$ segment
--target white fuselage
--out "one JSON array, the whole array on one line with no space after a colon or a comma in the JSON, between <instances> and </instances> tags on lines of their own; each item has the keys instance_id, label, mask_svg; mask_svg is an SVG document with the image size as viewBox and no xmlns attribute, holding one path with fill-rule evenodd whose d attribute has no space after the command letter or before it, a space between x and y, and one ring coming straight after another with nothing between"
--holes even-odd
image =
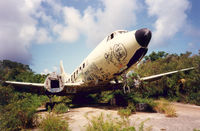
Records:
<instances>
[{"instance_id":1,"label":"white fuselage","mask_svg":"<svg viewBox=\"0 0 200 131\"><path fill-rule=\"evenodd\" d=\"M71 75L71 77L66 81L69 82L83 82L86 84L93 84L97 82L108 81L114 78L116 74L121 72L125 69L126 69L128 63L138 49L142 46L136 41L135 34L136 31L126 32L128 31L115 31L110 35L103 40L88 56L81 64Z\"/></svg>"}]
</instances>

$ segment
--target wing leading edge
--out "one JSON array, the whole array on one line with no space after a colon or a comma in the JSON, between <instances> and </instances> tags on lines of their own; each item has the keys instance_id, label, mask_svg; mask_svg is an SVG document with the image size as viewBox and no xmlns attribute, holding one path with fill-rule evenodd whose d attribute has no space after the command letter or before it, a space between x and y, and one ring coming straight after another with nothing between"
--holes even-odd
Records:
<instances>
[{"instance_id":1,"label":"wing leading edge","mask_svg":"<svg viewBox=\"0 0 200 131\"><path fill-rule=\"evenodd\" d=\"M26 86L33 87L44 87L44 83L36 83L22 82L9 81L5 81L5 83L18 86L22 87Z\"/></svg>"},{"instance_id":2,"label":"wing leading edge","mask_svg":"<svg viewBox=\"0 0 200 131\"><path fill-rule=\"evenodd\" d=\"M140 78L140 80L145 81L151 81L156 80L164 76L166 76L180 72L182 72L192 70L195 68L193 67L189 67L191 68L187 68L179 70L168 72L155 75L144 77Z\"/></svg>"}]
</instances>

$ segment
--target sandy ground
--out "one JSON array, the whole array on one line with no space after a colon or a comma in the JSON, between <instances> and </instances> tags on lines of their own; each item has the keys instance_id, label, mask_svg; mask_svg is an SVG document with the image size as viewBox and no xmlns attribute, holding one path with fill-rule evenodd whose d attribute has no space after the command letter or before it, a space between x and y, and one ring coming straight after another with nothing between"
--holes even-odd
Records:
<instances>
[{"instance_id":1,"label":"sandy ground","mask_svg":"<svg viewBox=\"0 0 200 131\"><path fill-rule=\"evenodd\" d=\"M157 113L150 113L138 112L134 114L129 117L131 124L134 124L137 128L139 124L143 121L145 121L144 124L144 128L146 129L150 129L153 131L192 131L195 129L200 129L200 106L190 105L189 104L173 103L174 106L176 110L177 116L178 117L167 117L163 114ZM90 119L93 116L97 116L101 114L102 113L105 115L109 114L113 117L118 117L119 119L119 115L117 115L117 110L113 108L100 106L92 107L82 107L70 109L70 111L61 115L62 119L64 119L68 121L71 129L73 130L71 131L84 131L85 125L89 123L86 117L87 115ZM48 113L46 112L40 112L39 115L43 117Z\"/></svg>"}]
</instances>

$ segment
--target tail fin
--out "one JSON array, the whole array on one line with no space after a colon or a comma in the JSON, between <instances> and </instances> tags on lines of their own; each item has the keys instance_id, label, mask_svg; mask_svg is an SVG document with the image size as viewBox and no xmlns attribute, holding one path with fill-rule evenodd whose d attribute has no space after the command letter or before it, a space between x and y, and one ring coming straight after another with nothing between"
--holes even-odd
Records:
<instances>
[{"instance_id":1,"label":"tail fin","mask_svg":"<svg viewBox=\"0 0 200 131\"><path fill-rule=\"evenodd\" d=\"M67 80L67 74L65 72L63 65L63 61L61 59L60 64L60 74L64 82L68 81Z\"/></svg>"},{"instance_id":2,"label":"tail fin","mask_svg":"<svg viewBox=\"0 0 200 131\"><path fill-rule=\"evenodd\" d=\"M63 74L64 73L65 74L64 68L63 65L63 61L61 59L60 64L60 73Z\"/></svg>"}]
</instances>

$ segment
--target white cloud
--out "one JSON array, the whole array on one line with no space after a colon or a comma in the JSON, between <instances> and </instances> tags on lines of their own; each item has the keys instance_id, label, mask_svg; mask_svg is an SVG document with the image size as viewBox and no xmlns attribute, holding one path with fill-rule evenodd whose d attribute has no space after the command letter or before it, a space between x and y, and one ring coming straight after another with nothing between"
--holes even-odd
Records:
<instances>
[{"instance_id":1,"label":"white cloud","mask_svg":"<svg viewBox=\"0 0 200 131\"><path fill-rule=\"evenodd\" d=\"M136 19L135 12L137 9L137 4L136 0L119 0L114 2L111 0L103 0L100 2L102 2L105 8L103 9L97 8L99 9L95 9L89 6L84 10L82 14L81 15L80 11L72 7L69 7L65 6L62 11L64 15L64 24L58 23L58 24L54 26L54 33L56 33L60 35L59 40L68 42L72 42L77 41L81 34L86 35L87 39L87 43L94 45L98 44L108 33L110 33L115 30L120 29L124 29L136 24Z\"/></svg>"},{"instance_id":2,"label":"white cloud","mask_svg":"<svg viewBox=\"0 0 200 131\"><path fill-rule=\"evenodd\" d=\"M50 38L49 37L46 29L43 29L39 27L37 27L38 22L39 23L38 19L37 19L33 17L37 12L37 11L40 7L41 1L43 0L21 0L15 1L11 0L8 0L4 1L0 1L0 59L8 59L28 64L31 60L31 55L29 51L29 47L34 39L37 43L50 42Z\"/></svg>"},{"instance_id":3,"label":"white cloud","mask_svg":"<svg viewBox=\"0 0 200 131\"><path fill-rule=\"evenodd\" d=\"M46 68L42 71L44 72L39 73L42 75L46 75L49 74L53 72L56 72L57 74L58 69L55 65L54 67L53 65L52 70L50 70Z\"/></svg>"},{"instance_id":4,"label":"white cloud","mask_svg":"<svg viewBox=\"0 0 200 131\"><path fill-rule=\"evenodd\" d=\"M11 0L8 0L4 1L0 1L0 59L8 59L18 61L25 63L28 63L31 58L31 54L28 52L29 44L30 40L31 40L35 33L35 26L36 22L30 15L30 10L28 11L23 8L21 8L26 6L25 2L22 0L15 1Z\"/></svg>"},{"instance_id":5,"label":"white cloud","mask_svg":"<svg viewBox=\"0 0 200 131\"><path fill-rule=\"evenodd\" d=\"M41 44L39 43L51 43L52 42L52 38L48 36L48 34L47 30L46 30L43 28L39 28L36 34L35 38L37 42L37 43Z\"/></svg>"},{"instance_id":6,"label":"white cloud","mask_svg":"<svg viewBox=\"0 0 200 131\"><path fill-rule=\"evenodd\" d=\"M107 34L115 30L120 29L125 29L136 24L136 11L138 8L136 0L118 0L113 2L112 0L103 0L97 1L103 4L103 8L98 7L98 8L89 6L81 12L77 9L62 4L54 0L20 0L16 1L10 0L0 1L0 59L9 59L28 64L31 60L31 55L29 51L30 46L33 42L37 44L55 42L72 43L76 41L83 35L86 37L86 42L91 45L95 45L99 43Z\"/></svg>"},{"instance_id":7,"label":"white cloud","mask_svg":"<svg viewBox=\"0 0 200 131\"><path fill-rule=\"evenodd\" d=\"M16 1L10 0L0 1L0 59L10 59L25 63L29 63L31 60L31 55L29 51L29 47L33 41L38 44L55 42L71 43L76 42L83 34L86 38L87 45L96 45L107 35L113 31L119 29L126 29L132 26L136 25L137 21L136 17L136 13L140 8L141 3L137 0L99 0L103 8L97 7L92 7L88 5L88 7L81 11L75 8L64 5L54 0L20 0ZM157 45L163 43L168 39L172 38L175 34L181 30L186 21L187 15L185 13L190 6L188 0L175 0L171 1L157 0L144 0L148 8L148 15L157 18L154 25L155 29L153 32L153 39L152 44ZM189 31L194 33L194 30Z\"/></svg>"},{"instance_id":8,"label":"white cloud","mask_svg":"<svg viewBox=\"0 0 200 131\"><path fill-rule=\"evenodd\" d=\"M161 0L145 0L145 1L148 6L148 14L151 16L156 16L157 18L157 19L154 25L155 29L155 30L153 33L153 41L152 43L156 45L164 43L166 40L172 38L175 34L181 30L184 24L186 24L186 20L187 16L186 14L187 8L188 10L190 6L188 0L173 0L169 1Z\"/></svg>"},{"instance_id":9,"label":"white cloud","mask_svg":"<svg viewBox=\"0 0 200 131\"><path fill-rule=\"evenodd\" d=\"M39 74L43 75L46 75L51 73L48 69L44 69L44 71Z\"/></svg>"},{"instance_id":10,"label":"white cloud","mask_svg":"<svg viewBox=\"0 0 200 131\"><path fill-rule=\"evenodd\" d=\"M36 28L33 24L31 25L26 25L22 26L20 30L19 37L22 41L23 40L24 45L25 44L29 44L29 42L33 39L36 32Z\"/></svg>"}]
</instances>

